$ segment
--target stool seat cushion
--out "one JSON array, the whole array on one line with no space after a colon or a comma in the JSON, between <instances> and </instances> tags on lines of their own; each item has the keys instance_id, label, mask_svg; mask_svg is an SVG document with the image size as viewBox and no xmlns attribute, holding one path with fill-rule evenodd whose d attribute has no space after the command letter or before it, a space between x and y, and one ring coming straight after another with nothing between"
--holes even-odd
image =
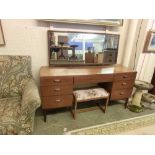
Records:
<instances>
[{"instance_id":1,"label":"stool seat cushion","mask_svg":"<svg viewBox=\"0 0 155 155\"><path fill-rule=\"evenodd\" d=\"M109 94L105 89L101 88L93 88L89 89L85 89L79 90L75 90L73 93L77 101L82 101L94 99L101 98L106 98L110 95Z\"/></svg>"}]
</instances>

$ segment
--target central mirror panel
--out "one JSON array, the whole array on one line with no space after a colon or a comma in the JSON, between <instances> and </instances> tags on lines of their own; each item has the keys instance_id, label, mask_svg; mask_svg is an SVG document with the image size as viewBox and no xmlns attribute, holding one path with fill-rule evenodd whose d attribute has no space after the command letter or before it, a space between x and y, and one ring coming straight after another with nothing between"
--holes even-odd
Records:
<instances>
[{"instance_id":1,"label":"central mirror panel","mask_svg":"<svg viewBox=\"0 0 155 155\"><path fill-rule=\"evenodd\" d=\"M49 59L49 65L52 66L62 66L83 65L102 65L115 64L117 60L118 47L119 43L119 35L113 34L106 34L100 33L96 34L92 33L71 32L53 31L49 30L48 33L48 39Z\"/></svg>"}]
</instances>

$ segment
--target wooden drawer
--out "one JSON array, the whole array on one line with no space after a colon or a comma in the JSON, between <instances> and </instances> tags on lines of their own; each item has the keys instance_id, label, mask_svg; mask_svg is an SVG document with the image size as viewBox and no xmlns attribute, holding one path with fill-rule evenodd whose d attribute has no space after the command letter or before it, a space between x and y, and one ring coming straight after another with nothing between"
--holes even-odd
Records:
<instances>
[{"instance_id":1,"label":"wooden drawer","mask_svg":"<svg viewBox=\"0 0 155 155\"><path fill-rule=\"evenodd\" d=\"M111 94L110 100L117 100L122 99L126 99L130 97L132 92L132 89L123 89L125 90L121 89L123 90L113 90Z\"/></svg>"},{"instance_id":2,"label":"wooden drawer","mask_svg":"<svg viewBox=\"0 0 155 155\"><path fill-rule=\"evenodd\" d=\"M117 81L113 83L113 87L111 88L114 90L116 90L119 89L117 90L122 89L128 89L133 88L134 82L134 80L127 81L125 80L123 81Z\"/></svg>"},{"instance_id":3,"label":"wooden drawer","mask_svg":"<svg viewBox=\"0 0 155 155\"><path fill-rule=\"evenodd\" d=\"M115 63L116 60L115 59L116 56L114 55L117 53L113 52L104 52L103 61L104 64L111 64Z\"/></svg>"},{"instance_id":4,"label":"wooden drawer","mask_svg":"<svg viewBox=\"0 0 155 155\"><path fill-rule=\"evenodd\" d=\"M58 86L54 85L52 86L41 86L41 95L44 96L61 95L66 95L73 94L73 85L62 85Z\"/></svg>"},{"instance_id":5,"label":"wooden drawer","mask_svg":"<svg viewBox=\"0 0 155 155\"><path fill-rule=\"evenodd\" d=\"M103 64L114 64L115 63L115 59L113 58L105 58L103 62Z\"/></svg>"},{"instance_id":6,"label":"wooden drawer","mask_svg":"<svg viewBox=\"0 0 155 155\"><path fill-rule=\"evenodd\" d=\"M118 73L114 74L114 81L121 81L134 80L136 76L136 72L131 72L133 73Z\"/></svg>"},{"instance_id":7,"label":"wooden drawer","mask_svg":"<svg viewBox=\"0 0 155 155\"><path fill-rule=\"evenodd\" d=\"M66 84L71 85L69 84L73 85L73 77L45 77L40 79L41 86L57 85L61 85Z\"/></svg>"},{"instance_id":8,"label":"wooden drawer","mask_svg":"<svg viewBox=\"0 0 155 155\"><path fill-rule=\"evenodd\" d=\"M65 107L72 106L73 99L73 95L61 95L63 96L58 96L46 97L42 97L42 108L45 109L56 108Z\"/></svg>"},{"instance_id":9,"label":"wooden drawer","mask_svg":"<svg viewBox=\"0 0 155 155\"><path fill-rule=\"evenodd\" d=\"M79 76L74 77L74 83L75 85L80 84L94 83L105 82L109 82L113 81L113 75L111 74L106 74L104 75L93 75Z\"/></svg>"}]
</instances>

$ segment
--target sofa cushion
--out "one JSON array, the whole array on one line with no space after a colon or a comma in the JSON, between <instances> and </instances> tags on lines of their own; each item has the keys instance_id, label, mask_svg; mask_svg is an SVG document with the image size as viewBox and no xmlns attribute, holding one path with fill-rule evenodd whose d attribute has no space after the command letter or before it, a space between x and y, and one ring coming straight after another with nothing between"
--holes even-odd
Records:
<instances>
[{"instance_id":1,"label":"sofa cushion","mask_svg":"<svg viewBox=\"0 0 155 155\"><path fill-rule=\"evenodd\" d=\"M41 104L41 102L38 89L36 84L34 80L32 78L26 85L23 92L22 96L21 107L21 114L22 119L28 119L26 118L30 116L29 115L35 111L35 109L37 109Z\"/></svg>"},{"instance_id":2,"label":"sofa cushion","mask_svg":"<svg viewBox=\"0 0 155 155\"><path fill-rule=\"evenodd\" d=\"M11 98L6 98L0 99L0 134L15 134L19 133L19 132L21 129L20 117L21 105L20 107L21 98L19 97L13 97Z\"/></svg>"},{"instance_id":3,"label":"sofa cushion","mask_svg":"<svg viewBox=\"0 0 155 155\"><path fill-rule=\"evenodd\" d=\"M25 85L29 79L30 78L32 77L31 68L31 57L29 56L0 56L0 98L4 98L13 97L21 95L22 92Z\"/></svg>"}]
</instances>

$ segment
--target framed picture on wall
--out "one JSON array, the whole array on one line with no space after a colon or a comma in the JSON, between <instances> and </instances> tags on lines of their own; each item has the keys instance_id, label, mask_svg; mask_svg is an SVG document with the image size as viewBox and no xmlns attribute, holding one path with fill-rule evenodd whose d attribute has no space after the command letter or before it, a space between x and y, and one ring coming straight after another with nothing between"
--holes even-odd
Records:
<instances>
[{"instance_id":1,"label":"framed picture on wall","mask_svg":"<svg viewBox=\"0 0 155 155\"><path fill-rule=\"evenodd\" d=\"M144 52L155 52L155 31L149 31L147 35L144 48Z\"/></svg>"},{"instance_id":2,"label":"framed picture on wall","mask_svg":"<svg viewBox=\"0 0 155 155\"><path fill-rule=\"evenodd\" d=\"M0 46L4 46L5 44L4 36L2 26L1 19L0 22Z\"/></svg>"}]
</instances>

